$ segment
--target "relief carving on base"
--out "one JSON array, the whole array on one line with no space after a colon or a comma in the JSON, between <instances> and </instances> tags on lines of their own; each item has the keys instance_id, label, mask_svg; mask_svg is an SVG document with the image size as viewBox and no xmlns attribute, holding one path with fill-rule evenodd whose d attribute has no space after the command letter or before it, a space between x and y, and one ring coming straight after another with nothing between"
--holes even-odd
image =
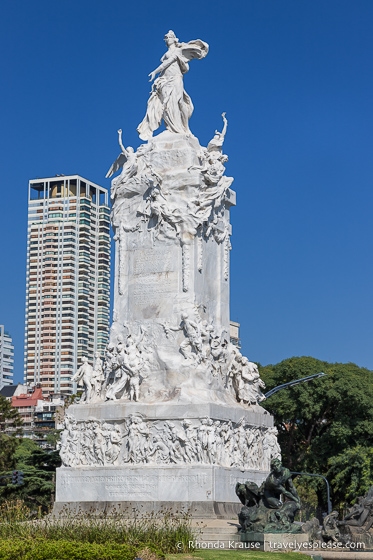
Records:
<instances>
[{"instance_id":1,"label":"relief carving on base","mask_svg":"<svg viewBox=\"0 0 373 560\"><path fill-rule=\"evenodd\" d=\"M240 468L247 470L259 470L264 471L269 469L271 460L281 456L274 428L253 427L243 418L236 423L225 420L218 420L207 417L199 419L167 420L149 420L138 414L131 414L126 420L113 422L94 420L78 422L68 414L65 419L65 429L62 433L60 453L64 467L73 467L89 465L105 466L109 465L170 464L181 465L206 464Z\"/></svg>"}]
</instances>

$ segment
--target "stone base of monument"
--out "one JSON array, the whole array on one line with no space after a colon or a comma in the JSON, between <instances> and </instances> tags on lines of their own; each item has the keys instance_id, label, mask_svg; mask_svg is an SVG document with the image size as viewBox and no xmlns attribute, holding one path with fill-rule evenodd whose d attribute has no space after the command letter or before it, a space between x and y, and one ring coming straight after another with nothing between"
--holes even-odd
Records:
<instances>
[{"instance_id":1,"label":"stone base of monument","mask_svg":"<svg viewBox=\"0 0 373 560\"><path fill-rule=\"evenodd\" d=\"M372 551L372 559L373 557L373 530L369 529L367 530L363 527L349 526L345 526L340 528L341 535L340 538L344 543L349 543L351 544L350 548L352 549L368 551Z\"/></svg>"},{"instance_id":2,"label":"stone base of monument","mask_svg":"<svg viewBox=\"0 0 373 560\"><path fill-rule=\"evenodd\" d=\"M172 402L158 403L140 403L124 401L69 406L68 414L70 426L68 464L57 469L55 514L64 510L129 511L132 516L132 508L145 513L168 509L187 512L194 517L219 517L227 519L235 518L242 506L237 500L235 493L236 483L251 480L260 485L269 472L263 457L256 468L250 468L251 452L246 440L238 446L239 437L251 436L251 431L263 433L272 426L273 418L259 406L248 409L238 405L232 406L215 403L203 403L197 404Z\"/></svg>"},{"instance_id":3,"label":"stone base of monument","mask_svg":"<svg viewBox=\"0 0 373 560\"><path fill-rule=\"evenodd\" d=\"M73 511L118 512L133 514L133 507L139 514L164 511L183 512L187 513L192 517L216 517L230 519L236 517L242 505L234 500L234 490L237 480L242 479L243 474L240 470L212 466L178 467L170 465L163 466L76 468L57 468L57 490L54 514L65 510ZM267 473L252 472L246 474L260 485Z\"/></svg>"}]
</instances>

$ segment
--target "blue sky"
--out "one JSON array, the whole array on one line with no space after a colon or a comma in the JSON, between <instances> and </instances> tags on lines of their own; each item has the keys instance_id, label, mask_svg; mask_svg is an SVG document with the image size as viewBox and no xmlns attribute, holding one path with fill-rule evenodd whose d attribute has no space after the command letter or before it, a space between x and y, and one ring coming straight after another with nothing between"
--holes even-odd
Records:
<instances>
[{"instance_id":1,"label":"blue sky","mask_svg":"<svg viewBox=\"0 0 373 560\"><path fill-rule=\"evenodd\" d=\"M369 0L250 0L173 2L161 0L132 3L117 0L7 1L0 8L0 167L1 210L0 231L0 321L13 336L16 347L16 380L22 378L25 284L27 185L30 178L77 173L109 188L109 181L103 177L118 152L116 131L121 126L125 145L139 146L136 127L144 116L150 86L146 75L157 66L165 50L162 36L171 28L183 42L199 38L211 44L207 58L192 62L184 84L196 107L189 126L204 146L221 125L221 111L226 111L229 124L224 150L228 155L227 174L233 176L238 205L232 212L233 236L231 258L231 318L241 323L242 350L251 359L267 365L295 355L309 355L330 361L353 362L373 369L373 246L372 226L373 192L373 2Z\"/></svg>"}]
</instances>

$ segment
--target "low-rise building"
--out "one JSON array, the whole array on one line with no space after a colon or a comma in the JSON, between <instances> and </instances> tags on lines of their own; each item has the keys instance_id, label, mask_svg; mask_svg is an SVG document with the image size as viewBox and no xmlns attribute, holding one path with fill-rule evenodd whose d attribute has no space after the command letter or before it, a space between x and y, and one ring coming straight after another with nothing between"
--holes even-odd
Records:
<instances>
[{"instance_id":1,"label":"low-rise building","mask_svg":"<svg viewBox=\"0 0 373 560\"><path fill-rule=\"evenodd\" d=\"M11 401L12 407L16 408L23 422L24 437L30 437L33 431L35 426L34 419L34 415L36 407L39 401L43 400L42 390L39 386L35 388L30 388L26 393L22 393L16 396L13 396Z\"/></svg>"},{"instance_id":2,"label":"low-rise building","mask_svg":"<svg viewBox=\"0 0 373 560\"><path fill-rule=\"evenodd\" d=\"M20 385L12 387L13 391L11 398L11 404L18 412L23 422L23 436L36 440L41 446L45 446L45 440L49 433L59 430L63 428L64 412L64 395L56 394L52 394L47 398L43 397L43 392L41 386L29 387ZM22 393L21 389L26 389Z\"/></svg>"},{"instance_id":3,"label":"low-rise building","mask_svg":"<svg viewBox=\"0 0 373 560\"><path fill-rule=\"evenodd\" d=\"M27 392L29 388L27 385L22 384L18 383L20 384L12 385L7 385L3 386L0 390L0 395L7 399L9 401L11 401L13 396L17 396L21 394L27 393Z\"/></svg>"}]
</instances>

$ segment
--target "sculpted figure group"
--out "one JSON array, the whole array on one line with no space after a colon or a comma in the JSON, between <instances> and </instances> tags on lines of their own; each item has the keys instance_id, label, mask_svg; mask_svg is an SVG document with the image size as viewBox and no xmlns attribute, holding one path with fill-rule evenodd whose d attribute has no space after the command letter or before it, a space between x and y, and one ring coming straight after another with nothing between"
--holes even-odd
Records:
<instances>
[{"instance_id":1,"label":"sculpted figure group","mask_svg":"<svg viewBox=\"0 0 373 560\"><path fill-rule=\"evenodd\" d=\"M340 542L344 543L354 541L359 541L370 547L373 545L373 487L371 487L366 495L358 497L355 504L349 508L347 513L342 520L338 520L339 514L335 510L324 518L322 536L324 541Z\"/></svg>"},{"instance_id":2,"label":"sculpted figure group","mask_svg":"<svg viewBox=\"0 0 373 560\"><path fill-rule=\"evenodd\" d=\"M259 489L255 482L248 481L244 483L236 483L236 493L240 500L243 506L239 515L240 531L244 533L247 532L269 532L273 533L280 532L295 533L302 532L301 526L293 524L296 513L300 510L300 500L297 492L292 480L292 476L289 470L282 466L280 458L273 458L270 464L270 473Z\"/></svg>"},{"instance_id":3,"label":"sculpted figure group","mask_svg":"<svg viewBox=\"0 0 373 560\"><path fill-rule=\"evenodd\" d=\"M222 130L216 132L206 147L202 147L189 130L189 121L193 108L191 100L184 89L183 76L188 70L190 60L204 58L208 52L208 45L199 39L185 43L180 42L172 30L165 35L167 50L159 66L148 76L154 82L145 117L138 128L140 138L148 142L135 149L124 146L122 130L118 130L120 153L108 171L107 178L119 173L111 182L112 209L111 218L116 244L117 266L116 279L119 296L125 295L126 285L126 262L130 250L144 239L152 246L166 241L181 247L182 293L190 291L191 269L193 265L191 246L196 240L197 270L202 273L205 265L204 252L212 239L218 245L222 260L223 281L228 280L230 240L229 208L234 195L230 189L233 179L225 176L225 163L229 158L222 152L228 123L224 112ZM174 314L170 323L160 323L166 337L175 339L175 349L184 359L181 368L204 366L208 384L211 377L219 381L219 390L229 392L240 404L252 406L264 399L261 391L264 387L255 365L242 356L230 342L227 333L218 331L212 324L198 313L191 312L193 295L188 302L189 308ZM81 401L126 399L138 401L143 399L142 385L145 377L155 363L165 371L165 356L159 359L155 342L147 343L148 353L144 352L140 331L146 324L130 325L131 334L122 334L123 324L110 338L100 388L91 392L92 374L88 363L82 366L85 372L76 374L85 389ZM153 133L160 125L163 120L167 131L153 139Z\"/></svg>"},{"instance_id":4,"label":"sculpted figure group","mask_svg":"<svg viewBox=\"0 0 373 560\"><path fill-rule=\"evenodd\" d=\"M118 130L121 152L107 173L108 178L121 169L121 173L112 181L111 198L113 202L112 219L116 240L119 240L124 233L137 230L144 221L152 225L155 236L178 236L182 245L190 234L195 235L198 228L203 228L207 237L215 231L223 200L233 180L233 178L223 177L225 169L223 164L228 158L221 152L227 127L227 121L223 113L224 127L221 133L216 131L215 135L206 148L198 148L198 156L199 164L191 167L188 171L194 170L201 174L204 184L204 189L197 188L194 197L184 204L182 198L175 198L162 183L162 177L153 169L152 155L155 145L151 141L153 132L160 126L162 119L167 130L173 133L191 135L189 128L189 119L193 110L193 103L183 87L183 74L189 70L188 62L192 59L205 57L208 52L208 45L200 40L180 43L172 30L164 36L168 49L160 64L149 76L152 82L157 74L160 75L154 82L147 109L146 116L138 128L140 138L149 142L140 146L136 152L131 146L125 148L122 139L122 130Z\"/></svg>"},{"instance_id":5,"label":"sculpted figure group","mask_svg":"<svg viewBox=\"0 0 373 560\"><path fill-rule=\"evenodd\" d=\"M164 334L168 338L173 337L173 333L182 332L183 338L179 347L179 353L186 364L192 367L203 367L206 378L217 379L223 388L232 395L232 399L246 406L256 405L265 398L262 391L265 387L256 365L241 354L237 347L230 342L228 335L225 331L219 333L206 320L202 321L197 312L193 317L182 311L179 325L173 326L167 323L162 324ZM127 336L117 335L116 343L109 342L106 353L106 359L104 364L97 353L93 367L89 364L87 358L82 359L83 363L72 379L84 388L80 401L82 404L107 400L112 401L119 399L137 401L141 400L141 383L151 369L151 365L156 359L156 346L152 340L146 337L145 329L140 325L136 336L128 332Z\"/></svg>"},{"instance_id":6,"label":"sculpted figure group","mask_svg":"<svg viewBox=\"0 0 373 560\"><path fill-rule=\"evenodd\" d=\"M83 388L83 392L78 403L90 403L121 398L138 401L140 396L140 386L146 367L147 354L143 346L144 333L140 327L140 336L134 337L129 333L125 339L120 335L118 336L116 345L108 343L104 364L98 352L95 355L95 360L93 368L86 357L82 358L82 364L72 379Z\"/></svg>"},{"instance_id":7,"label":"sculpted figure group","mask_svg":"<svg viewBox=\"0 0 373 560\"><path fill-rule=\"evenodd\" d=\"M65 428L61 435L61 441L60 454L63 465L71 467L76 466L92 465L94 464L102 466L112 464L117 464L117 460L121 449L122 437L119 425L91 420L84 422L78 424L76 420L68 415L65 415Z\"/></svg>"},{"instance_id":8,"label":"sculpted figure group","mask_svg":"<svg viewBox=\"0 0 373 560\"><path fill-rule=\"evenodd\" d=\"M279 457L274 457L270 463L270 472L266 479L259 488L255 482L236 483L236 493L243 506L238 516L241 533L249 533L246 540L252 540L252 532L267 533L308 533L312 541L327 542L334 543L338 548L345 544L360 542L367 548L371 548L373 541L373 486L365 496L360 496L340 521L338 511L332 511L324 517L321 531L317 519L311 519L304 524L294 524L294 518L301 506L300 500L292 479L292 473L282 465ZM245 536L241 535L241 540L245 540Z\"/></svg>"},{"instance_id":9,"label":"sculpted figure group","mask_svg":"<svg viewBox=\"0 0 373 560\"><path fill-rule=\"evenodd\" d=\"M110 375L114 376L111 385L108 387L104 396L107 400L115 400L118 395L125 394L131 400L139 401L139 389L142 378L141 374L144 362L141 350L141 342L143 338L143 332L140 332L140 336L135 339L129 334L125 344L120 336L115 350L110 344L110 361L111 371L107 372L109 376L108 383L110 382Z\"/></svg>"},{"instance_id":10,"label":"sculpted figure group","mask_svg":"<svg viewBox=\"0 0 373 560\"><path fill-rule=\"evenodd\" d=\"M236 467L255 470L267 470L272 459L279 456L279 450L276 444L267 444L271 439L277 443L276 434L272 429L255 428L247 424L242 420L237 423L212 419L208 417L197 420L186 419L179 421L150 421L137 414L132 414L125 421L112 423L95 420L79 423L74 419L67 415L65 421L65 429L62 433L60 453L64 466L138 464L213 464L228 467Z\"/></svg>"},{"instance_id":11,"label":"sculpted figure group","mask_svg":"<svg viewBox=\"0 0 373 560\"><path fill-rule=\"evenodd\" d=\"M202 179L203 187L196 185L193 195L186 201L182 193L171 192L153 166L152 160L156 146L152 143L140 146L136 152L130 147L125 148L122 141L122 130L118 130L121 153L110 168L106 176L110 177L121 168L121 173L112 180L111 197L113 203L111 219L115 234L114 238L118 241L128 232L140 230L142 224L147 225L155 238L161 237L166 239L174 237L178 238L182 246L198 232L207 240L212 234L218 243L222 243L230 234L230 228L225 224L224 203L234 178L224 176L225 168L224 164L229 158L221 152L227 126L227 120L223 112L224 127L221 133L217 132L206 149L199 146L197 156L199 163L188 168L187 173L194 173ZM227 226L222 229L221 223Z\"/></svg>"}]
</instances>

